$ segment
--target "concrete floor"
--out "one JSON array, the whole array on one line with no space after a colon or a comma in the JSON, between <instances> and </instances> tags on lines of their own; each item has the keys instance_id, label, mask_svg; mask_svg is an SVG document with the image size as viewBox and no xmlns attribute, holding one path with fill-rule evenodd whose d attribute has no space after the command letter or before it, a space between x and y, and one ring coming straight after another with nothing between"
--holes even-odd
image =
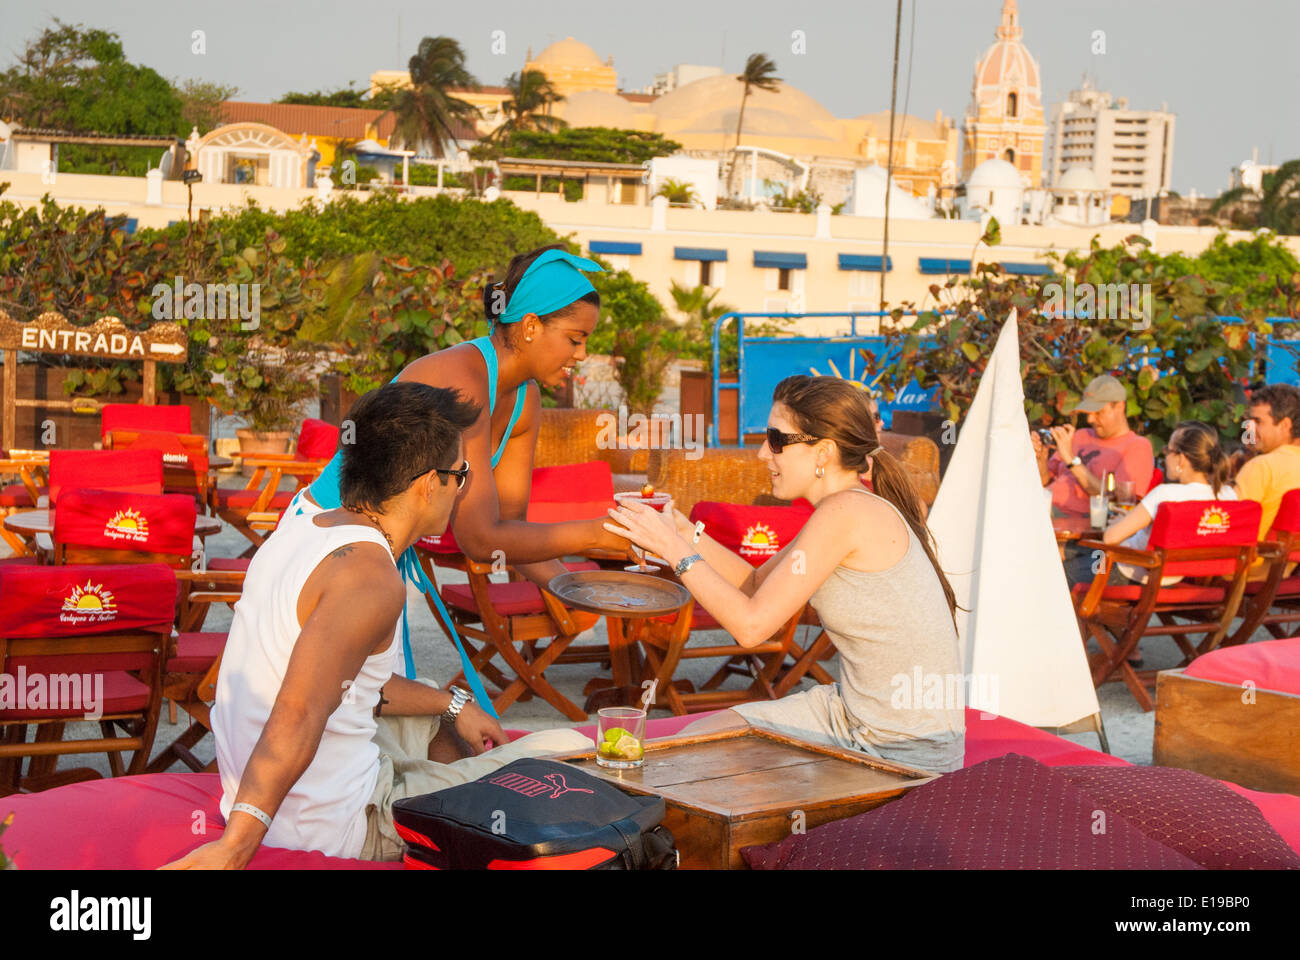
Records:
<instances>
[{"instance_id":1,"label":"concrete floor","mask_svg":"<svg viewBox=\"0 0 1300 960\"><path fill-rule=\"evenodd\" d=\"M1108 683L1098 691L1102 714L1112 753L1134 764L1151 764L1155 714L1143 712L1122 683ZM411 586L408 605L417 673L443 683L460 669L456 650L436 623L421 594ZM542 699L536 698L512 705L502 719L506 728L536 730L570 725L569 721ZM562 694L580 706L584 700L582 689L587 680L601 672L599 664L574 664L551 667L546 676ZM1142 644L1147 667L1159 669L1176 666L1182 657L1171 639L1157 638ZM207 541L208 556L237 556L247 544L241 535L228 526ZM165 706L153 748L156 755L189 725L182 710L177 725L168 724ZM718 666L717 660L687 661L677 675L692 680L698 687ZM60 759L59 769L87 765L108 776L107 756L91 754ZM228 629L231 617L230 609L222 606L211 609L205 629L218 631ZM693 634L691 646L729 642L722 630ZM98 735L96 724L69 724L65 738ZM606 640L604 620L576 643L600 643ZM209 735L193 751L205 762L212 759L212 739ZM1094 733L1067 735L1069 739L1095 749L1099 744ZM438 570L442 582L464 582L464 575L451 570ZM839 662L837 658L824 664L830 673L838 678ZM222 486L243 484L236 475L222 478ZM1270 638L1261 629L1251 641ZM656 710L651 717L668 716L668 712ZM741 683L738 678L728 681L728 686ZM813 681L805 680L803 688L813 686ZM185 770L179 763L172 770Z\"/></svg>"}]
</instances>

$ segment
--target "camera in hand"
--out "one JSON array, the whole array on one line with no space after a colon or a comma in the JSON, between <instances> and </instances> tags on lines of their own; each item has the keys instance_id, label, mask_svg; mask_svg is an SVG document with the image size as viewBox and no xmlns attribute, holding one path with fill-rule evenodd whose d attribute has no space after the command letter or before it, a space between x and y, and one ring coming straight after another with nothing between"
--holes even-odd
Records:
<instances>
[{"instance_id":1,"label":"camera in hand","mask_svg":"<svg viewBox=\"0 0 1300 960\"><path fill-rule=\"evenodd\" d=\"M1044 447L1051 449L1056 449L1056 442L1050 430L1046 428L1040 428L1036 431Z\"/></svg>"}]
</instances>

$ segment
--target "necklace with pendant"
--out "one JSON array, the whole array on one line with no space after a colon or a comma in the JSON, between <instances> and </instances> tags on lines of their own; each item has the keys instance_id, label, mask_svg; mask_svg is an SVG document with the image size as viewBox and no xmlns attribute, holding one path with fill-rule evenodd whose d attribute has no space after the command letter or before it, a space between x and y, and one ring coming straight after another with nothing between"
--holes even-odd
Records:
<instances>
[{"instance_id":1,"label":"necklace with pendant","mask_svg":"<svg viewBox=\"0 0 1300 960\"><path fill-rule=\"evenodd\" d=\"M344 509L362 516L374 523L386 540L392 553L396 558L397 554L395 546L391 537L381 524L377 516L364 508L359 506L348 505L344 505Z\"/></svg>"}]
</instances>

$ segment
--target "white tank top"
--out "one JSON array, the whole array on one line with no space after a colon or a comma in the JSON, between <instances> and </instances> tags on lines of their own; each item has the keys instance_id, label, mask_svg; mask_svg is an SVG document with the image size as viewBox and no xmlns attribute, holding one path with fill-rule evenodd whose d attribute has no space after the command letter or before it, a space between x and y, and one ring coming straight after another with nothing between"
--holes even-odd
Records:
<instances>
[{"instance_id":1,"label":"white tank top","mask_svg":"<svg viewBox=\"0 0 1300 960\"><path fill-rule=\"evenodd\" d=\"M315 513L289 516L287 512L279 527L257 551L248 570L241 599L237 602L221 666L211 718L222 785L221 814L228 819L247 762L267 723L300 631L297 615L298 596L311 573L329 553L349 543L374 542L389 551L382 533L356 523L324 528L313 523ZM288 849L317 850L331 857L358 858L366 837L365 807L374 791L379 768L378 750L372 739L378 725L373 713L381 687L392 677L400 652L400 618L386 650L369 656L327 723L314 759L284 799L263 841L266 845Z\"/></svg>"}]
</instances>

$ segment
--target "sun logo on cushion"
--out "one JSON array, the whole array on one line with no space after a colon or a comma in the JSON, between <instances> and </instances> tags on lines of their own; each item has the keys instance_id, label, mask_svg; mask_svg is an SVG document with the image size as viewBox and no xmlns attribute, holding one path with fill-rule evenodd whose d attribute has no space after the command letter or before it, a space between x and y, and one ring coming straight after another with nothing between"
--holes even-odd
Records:
<instances>
[{"instance_id":1,"label":"sun logo on cushion","mask_svg":"<svg viewBox=\"0 0 1300 960\"><path fill-rule=\"evenodd\" d=\"M113 593L101 584L93 584L88 580L84 586L75 586L70 594L64 600L60 620L73 623L89 621L96 622L114 619L118 608Z\"/></svg>"},{"instance_id":2,"label":"sun logo on cushion","mask_svg":"<svg viewBox=\"0 0 1300 960\"><path fill-rule=\"evenodd\" d=\"M1208 507L1198 521L1197 530L1198 535L1214 534L1226 532L1230 526L1230 515L1226 510L1220 507Z\"/></svg>"},{"instance_id":3,"label":"sun logo on cushion","mask_svg":"<svg viewBox=\"0 0 1300 960\"><path fill-rule=\"evenodd\" d=\"M140 542L148 540L148 522L141 512L132 508L117 511L106 523L104 530L105 537L112 539L125 539Z\"/></svg>"},{"instance_id":4,"label":"sun logo on cushion","mask_svg":"<svg viewBox=\"0 0 1300 960\"><path fill-rule=\"evenodd\" d=\"M778 538L775 532L765 524L758 522L749 527L742 538L739 552L742 556L761 555L769 556L775 553L779 548Z\"/></svg>"}]
</instances>

